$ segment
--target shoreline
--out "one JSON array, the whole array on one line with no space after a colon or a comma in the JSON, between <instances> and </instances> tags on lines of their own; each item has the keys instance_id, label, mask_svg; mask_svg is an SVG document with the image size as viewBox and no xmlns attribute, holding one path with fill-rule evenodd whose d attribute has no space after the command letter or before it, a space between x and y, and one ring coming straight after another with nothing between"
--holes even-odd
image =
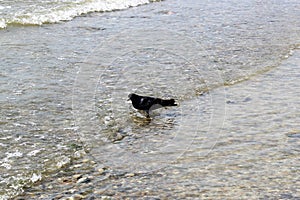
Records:
<instances>
[{"instance_id":1,"label":"shoreline","mask_svg":"<svg viewBox=\"0 0 300 200\"><path fill-rule=\"evenodd\" d=\"M234 5L228 2L179 1L175 0L141 6L119 12L96 13L61 23L44 25L37 27L12 27L0 32L1 54L5 55L2 64L0 87L1 95L0 124L3 131L0 135L2 180L0 191L6 195L21 191L24 184L30 186L26 181L38 181L36 186L26 188L25 198L31 198L99 197L104 196L125 197L129 195L168 198L200 197L213 199L221 197L239 198L249 196L265 198L265 194L271 198L272 192L278 197L294 197L294 171L288 171L297 160L298 130L297 118L299 85L296 77L299 73L294 63L299 57L299 50L286 60L282 58L298 38L299 16L296 9L297 3L283 2L265 7L268 3L242 1ZM176 97L181 106L157 111L150 124L145 122L138 118L126 102L128 93L139 92L167 98ZM282 63L278 67L256 76L252 75L278 63ZM274 179L285 186L281 189L267 182ZM238 82L241 77L251 77L246 81ZM230 84L210 90L212 85L225 85ZM110 140L121 136L121 140ZM40 173L44 175L39 183ZM286 192L290 187L292 192Z\"/></svg>"}]
</instances>

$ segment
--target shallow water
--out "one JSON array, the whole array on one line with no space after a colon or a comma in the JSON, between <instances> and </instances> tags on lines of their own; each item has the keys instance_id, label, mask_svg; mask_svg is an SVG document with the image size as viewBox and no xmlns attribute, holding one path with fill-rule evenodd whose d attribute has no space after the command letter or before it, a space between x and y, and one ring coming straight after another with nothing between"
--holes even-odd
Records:
<instances>
[{"instance_id":1,"label":"shallow water","mask_svg":"<svg viewBox=\"0 0 300 200\"><path fill-rule=\"evenodd\" d=\"M299 51L289 58L292 52L299 44L299 2L291 1L270 4L265 2L222 2L164 1L122 11L103 13L92 13L65 23L36 26L12 26L0 31L1 55L0 93L1 109L0 121L1 181L0 194L4 199L21 193L26 198L63 198L79 193L87 197L111 196L115 197L142 196L166 198L240 198L297 198L299 163L297 153L299 146L299 114L298 110L299 94ZM132 92L168 98L175 98L180 106L155 111L150 121L145 119L142 114L135 111L127 101L127 95ZM91 180L86 183L77 183L74 174L82 174Z\"/></svg>"}]
</instances>

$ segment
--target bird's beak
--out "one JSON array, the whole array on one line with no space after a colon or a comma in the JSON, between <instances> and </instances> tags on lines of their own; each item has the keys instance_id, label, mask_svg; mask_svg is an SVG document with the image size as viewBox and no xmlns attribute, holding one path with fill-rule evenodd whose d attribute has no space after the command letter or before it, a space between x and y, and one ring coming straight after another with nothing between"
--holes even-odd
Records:
<instances>
[{"instance_id":1,"label":"bird's beak","mask_svg":"<svg viewBox=\"0 0 300 200\"><path fill-rule=\"evenodd\" d=\"M129 98L126 100L129 101L131 99Z\"/></svg>"}]
</instances>

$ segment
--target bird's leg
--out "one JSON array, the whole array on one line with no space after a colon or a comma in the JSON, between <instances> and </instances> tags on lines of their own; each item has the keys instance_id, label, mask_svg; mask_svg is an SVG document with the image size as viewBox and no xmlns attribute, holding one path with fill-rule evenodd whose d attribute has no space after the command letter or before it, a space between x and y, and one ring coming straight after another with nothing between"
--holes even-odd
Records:
<instances>
[{"instance_id":1,"label":"bird's leg","mask_svg":"<svg viewBox=\"0 0 300 200\"><path fill-rule=\"evenodd\" d=\"M148 118L150 118L149 111L149 110L147 110L145 111L147 115L145 116Z\"/></svg>"}]
</instances>

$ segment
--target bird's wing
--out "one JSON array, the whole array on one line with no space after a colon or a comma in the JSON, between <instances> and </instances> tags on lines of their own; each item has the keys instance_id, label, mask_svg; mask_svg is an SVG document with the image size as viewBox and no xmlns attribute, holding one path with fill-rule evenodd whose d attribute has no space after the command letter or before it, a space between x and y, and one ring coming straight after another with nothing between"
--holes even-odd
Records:
<instances>
[{"instance_id":1,"label":"bird's wing","mask_svg":"<svg viewBox=\"0 0 300 200\"><path fill-rule=\"evenodd\" d=\"M146 110L150 109L150 108L153 104L153 103L155 100L155 98L149 97L141 97L139 101L139 106L141 109Z\"/></svg>"}]
</instances>

